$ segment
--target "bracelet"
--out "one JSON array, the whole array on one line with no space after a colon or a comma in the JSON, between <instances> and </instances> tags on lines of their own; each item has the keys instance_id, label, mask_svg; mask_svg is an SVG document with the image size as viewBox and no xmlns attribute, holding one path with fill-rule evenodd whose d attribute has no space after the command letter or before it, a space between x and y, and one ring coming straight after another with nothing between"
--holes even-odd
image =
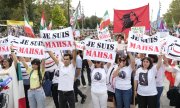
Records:
<instances>
[{"instance_id":1,"label":"bracelet","mask_svg":"<svg viewBox=\"0 0 180 108\"><path fill-rule=\"evenodd\" d=\"M14 52L14 50L11 50L11 52Z\"/></svg>"}]
</instances>

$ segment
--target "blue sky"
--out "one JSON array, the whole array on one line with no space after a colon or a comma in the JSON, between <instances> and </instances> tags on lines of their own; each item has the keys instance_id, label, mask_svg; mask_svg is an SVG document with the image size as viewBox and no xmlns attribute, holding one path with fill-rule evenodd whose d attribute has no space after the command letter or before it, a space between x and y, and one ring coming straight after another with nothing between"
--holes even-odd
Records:
<instances>
[{"instance_id":1,"label":"blue sky","mask_svg":"<svg viewBox=\"0 0 180 108\"><path fill-rule=\"evenodd\" d=\"M99 17L103 17L103 16L106 10L108 10L111 21L113 21L113 14L114 16L113 10L116 9L120 9L122 10L136 8L145 5L149 3L150 5L150 14L154 15L153 16L153 21L157 18L157 14L159 7L159 0L80 0L83 7L85 16L91 16L97 14L95 15ZM161 4L161 16L168 11L166 10L169 9L169 4L173 1L171 0L160 0ZM78 5L79 0L72 0L72 6L75 7ZM153 9L153 13L152 11Z\"/></svg>"}]
</instances>

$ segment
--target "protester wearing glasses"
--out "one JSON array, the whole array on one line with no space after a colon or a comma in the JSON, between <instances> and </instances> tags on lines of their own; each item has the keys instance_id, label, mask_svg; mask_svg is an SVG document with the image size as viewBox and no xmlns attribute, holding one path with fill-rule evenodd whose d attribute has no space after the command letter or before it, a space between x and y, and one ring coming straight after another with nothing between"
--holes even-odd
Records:
<instances>
[{"instance_id":1,"label":"protester wearing glasses","mask_svg":"<svg viewBox=\"0 0 180 108\"><path fill-rule=\"evenodd\" d=\"M142 60L142 64L140 68L138 69L137 69L134 82L134 91L135 97L137 94L138 100L138 107L141 108L156 108L157 106L157 95L156 80L155 78L158 71L161 65L162 61L162 56L161 54L158 58L158 62L156 66L155 64L153 67L153 63L152 60L148 57L143 58Z\"/></svg>"},{"instance_id":2,"label":"protester wearing glasses","mask_svg":"<svg viewBox=\"0 0 180 108\"><path fill-rule=\"evenodd\" d=\"M118 68L115 71L113 75L113 76L115 79L115 95L117 103L117 107L115 108L130 108L132 93L131 76L131 74L133 70L135 67L135 60L131 53L128 53L130 60L130 64L129 66L128 58L126 57L120 57L119 60Z\"/></svg>"},{"instance_id":3,"label":"protester wearing glasses","mask_svg":"<svg viewBox=\"0 0 180 108\"><path fill-rule=\"evenodd\" d=\"M43 59L42 62L38 59L35 59L31 61L31 63L32 67L29 67L26 62L24 58L22 57L21 56L20 60L23 64L26 69L26 72L29 74L30 78L30 89L28 91L28 96L29 104L30 108L45 108L45 95L44 91L42 87L42 80L44 76L45 72L45 64Z\"/></svg>"},{"instance_id":4,"label":"protester wearing glasses","mask_svg":"<svg viewBox=\"0 0 180 108\"><path fill-rule=\"evenodd\" d=\"M99 61L94 61L94 64L92 61L88 60L88 63L90 67L91 71L91 97L92 95L93 108L107 108L107 99L108 97L107 92L106 77L107 67L109 66L105 67L104 67L103 63ZM106 64L109 65L109 64L110 63Z\"/></svg>"},{"instance_id":5,"label":"protester wearing glasses","mask_svg":"<svg viewBox=\"0 0 180 108\"><path fill-rule=\"evenodd\" d=\"M59 71L59 80L58 84L59 98L59 108L75 108L75 96L73 87L74 83L75 76L76 64L76 52L77 51L73 50L73 58L70 53L64 54L63 58L63 62L59 61L59 59L57 59L54 55L52 51L48 51L48 52L50 56L55 62L57 65L56 71Z\"/></svg>"}]
</instances>

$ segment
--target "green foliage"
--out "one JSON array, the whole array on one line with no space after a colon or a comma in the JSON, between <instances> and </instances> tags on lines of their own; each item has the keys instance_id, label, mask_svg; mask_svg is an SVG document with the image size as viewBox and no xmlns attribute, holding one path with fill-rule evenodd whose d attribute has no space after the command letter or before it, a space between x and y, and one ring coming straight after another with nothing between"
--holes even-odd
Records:
<instances>
[{"instance_id":1,"label":"green foliage","mask_svg":"<svg viewBox=\"0 0 180 108\"><path fill-rule=\"evenodd\" d=\"M172 18L173 18L177 25L180 20L180 0L173 0L171 4L170 3L170 7L168 11L164 16L166 22L169 28L170 26L172 28L173 27Z\"/></svg>"},{"instance_id":2,"label":"green foliage","mask_svg":"<svg viewBox=\"0 0 180 108\"><path fill-rule=\"evenodd\" d=\"M64 15L64 11L59 5L55 5L53 8L52 13L52 20L53 26L54 28L58 28L60 26L65 26L67 23L67 21Z\"/></svg>"},{"instance_id":3,"label":"green foliage","mask_svg":"<svg viewBox=\"0 0 180 108\"><path fill-rule=\"evenodd\" d=\"M83 21L83 26L86 30L88 28L91 29L95 29L97 26L97 24L100 24L101 18L99 18L96 16L92 16L90 17L85 17L85 19ZM82 28L82 19L78 21L80 28Z\"/></svg>"}]
</instances>

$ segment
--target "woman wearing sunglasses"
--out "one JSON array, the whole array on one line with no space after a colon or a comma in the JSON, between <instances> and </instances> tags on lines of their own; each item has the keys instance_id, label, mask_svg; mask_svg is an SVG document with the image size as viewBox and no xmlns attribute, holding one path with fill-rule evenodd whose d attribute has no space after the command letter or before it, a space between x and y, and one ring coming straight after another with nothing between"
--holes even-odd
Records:
<instances>
[{"instance_id":1,"label":"woman wearing sunglasses","mask_svg":"<svg viewBox=\"0 0 180 108\"><path fill-rule=\"evenodd\" d=\"M105 66L103 63L103 62L98 61L94 61L94 64L92 61L88 60L88 63L90 67L91 71L91 93L93 105L94 108L107 108L107 100L108 96L107 93L106 78L107 67L110 67L107 65L111 65L109 63Z\"/></svg>"},{"instance_id":2,"label":"woman wearing sunglasses","mask_svg":"<svg viewBox=\"0 0 180 108\"><path fill-rule=\"evenodd\" d=\"M118 67L113 74L113 76L115 79L115 95L117 103L117 107L115 108L130 108L132 93L131 76L131 74L133 70L135 67L135 60L131 53L128 53L128 55L130 59L130 63L129 65L129 61L128 57L121 57L119 58L119 62Z\"/></svg>"}]
</instances>

